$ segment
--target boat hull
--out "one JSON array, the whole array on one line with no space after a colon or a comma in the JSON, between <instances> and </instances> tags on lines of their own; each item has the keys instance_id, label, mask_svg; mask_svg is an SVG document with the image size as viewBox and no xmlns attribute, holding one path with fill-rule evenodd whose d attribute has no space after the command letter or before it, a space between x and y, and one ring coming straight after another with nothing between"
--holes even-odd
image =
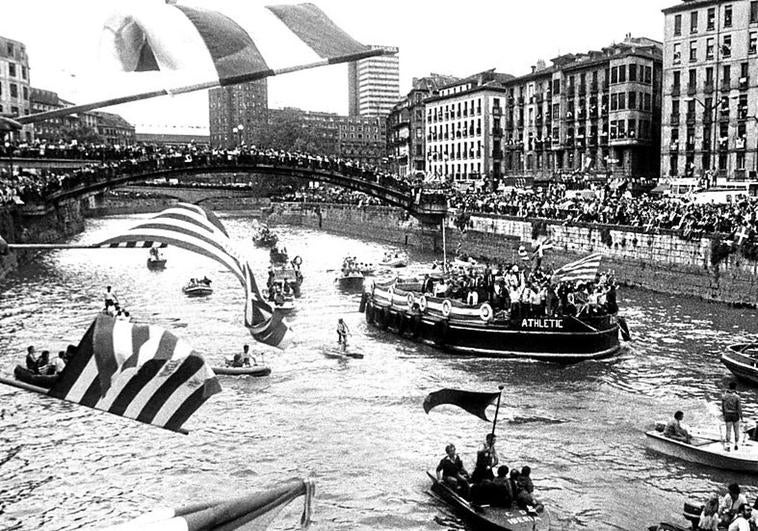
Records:
<instances>
[{"instance_id":1,"label":"boat hull","mask_svg":"<svg viewBox=\"0 0 758 531\"><path fill-rule=\"evenodd\" d=\"M162 270L166 268L166 264L167 260L166 259L162 259L154 260L148 259L147 261L147 265L148 269L153 270Z\"/></svg>"},{"instance_id":2,"label":"boat hull","mask_svg":"<svg viewBox=\"0 0 758 531\"><path fill-rule=\"evenodd\" d=\"M397 334L458 354L483 357L510 358L520 358L567 363L606 358L614 355L619 351L618 326L608 315L600 324L602 328L591 329L580 322L566 322L566 328L560 329L543 328L529 329L514 327L511 323L487 322L479 320L456 320L426 313L414 315L407 311L400 310L388 305L381 305L369 298L366 304L366 319L368 323ZM544 319L535 324L554 326L559 321Z\"/></svg>"},{"instance_id":3,"label":"boat hull","mask_svg":"<svg viewBox=\"0 0 758 531\"><path fill-rule=\"evenodd\" d=\"M218 375L248 376L259 377L268 376L271 372L271 368L264 366L254 366L250 367L212 367L213 372Z\"/></svg>"},{"instance_id":4,"label":"boat hull","mask_svg":"<svg viewBox=\"0 0 758 531\"><path fill-rule=\"evenodd\" d=\"M189 297L202 297L211 295L213 293L213 289L209 287L199 286L193 287L183 287L183 293Z\"/></svg>"},{"instance_id":5,"label":"boat hull","mask_svg":"<svg viewBox=\"0 0 758 531\"><path fill-rule=\"evenodd\" d=\"M432 481L432 492L446 503L451 506L460 514L474 524L476 529L482 529L502 531L537 531L549 529L550 519L549 513L545 511L538 515L528 514L525 510L485 507L475 508L465 499L460 496L444 483L438 481L432 473L426 472Z\"/></svg>"},{"instance_id":6,"label":"boat hull","mask_svg":"<svg viewBox=\"0 0 758 531\"><path fill-rule=\"evenodd\" d=\"M721 361L736 377L749 382L754 385L758 385L758 344L736 344L728 346L726 351L721 355Z\"/></svg>"},{"instance_id":7,"label":"boat hull","mask_svg":"<svg viewBox=\"0 0 758 531\"><path fill-rule=\"evenodd\" d=\"M14 370L14 376L16 380L38 387L49 389L54 385L58 378L56 375L42 375L33 373L21 365L17 365Z\"/></svg>"},{"instance_id":8,"label":"boat hull","mask_svg":"<svg viewBox=\"0 0 758 531\"><path fill-rule=\"evenodd\" d=\"M693 444L689 444L664 437L662 433L655 431L647 431L646 436L647 447L653 451L690 462L717 468L747 473L758 474L758 445L753 441L744 441L739 450L729 452L725 451L720 440L709 437L693 437Z\"/></svg>"},{"instance_id":9,"label":"boat hull","mask_svg":"<svg viewBox=\"0 0 758 531\"><path fill-rule=\"evenodd\" d=\"M349 275L347 276L342 276L337 278L337 281L340 288L345 289L362 289L364 284L364 275Z\"/></svg>"}]
</instances>

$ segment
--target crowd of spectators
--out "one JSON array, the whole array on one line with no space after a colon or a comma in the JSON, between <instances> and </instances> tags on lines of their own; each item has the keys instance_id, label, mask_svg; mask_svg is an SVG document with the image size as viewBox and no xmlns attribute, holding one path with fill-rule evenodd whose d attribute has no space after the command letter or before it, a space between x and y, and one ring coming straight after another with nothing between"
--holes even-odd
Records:
<instances>
[{"instance_id":1,"label":"crowd of spectators","mask_svg":"<svg viewBox=\"0 0 758 531\"><path fill-rule=\"evenodd\" d=\"M164 147L142 144L131 146L84 145L72 142L55 144L40 143L0 146L0 156L8 157L8 163L0 168L0 206L43 202L56 193L100 181L113 179L130 174L185 167L257 164L292 167L339 173L405 192L416 200L420 199L423 185L426 197L431 193L448 195L449 205L465 215L482 213L634 227L650 232L662 229L676 230L684 234L732 233L758 230L755 197L724 204L700 204L679 199L643 195L635 198L623 186L613 189L608 184L593 191L576 191L566 184L556 184L528 189L509 188L505 191L464 193L438 184L424 185L418 180L412 182L392 175L380 169L363 165L343 158L244 146L233 150L213 149L192 144L181 147ZM361 205L380 204L378 199L361 193L330 187L300 192L296 199L311 202L332 202ZM91 161L80 169L61 171L26 169L19 160L28 158L71 159Z\"/></svg>"}]
</instances>

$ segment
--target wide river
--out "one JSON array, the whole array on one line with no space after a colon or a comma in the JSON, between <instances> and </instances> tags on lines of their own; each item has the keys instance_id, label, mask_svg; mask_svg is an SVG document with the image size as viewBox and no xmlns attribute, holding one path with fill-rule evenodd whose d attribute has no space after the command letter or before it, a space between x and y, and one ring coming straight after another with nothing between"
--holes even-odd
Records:
<instances>
[{"instance_id":1,"label":"wide river","mask_svg":"<svg viewBox=\"0 0 758 531\"><path fill-rule=\"evenodd\" d=\"M621 304L634 338L622 355L613 359L564 367L543 363L455 357L366 326L358 309L359 295L339 291L334 275L346 253L376 263L387 248L383 244L290 227L277 227L291 254L303 257L303 295L289 321L295 333L295 344L285 351L266 351L264 361L274 369L269 377L258 379L219 377L224 391L210 399L185 425L190 435L181 435L0 385L0 529L73 529L117 523L152 508L259 489L294 476L315 479L314 530L442 530L462 527L430 493L426 470L435 467L447 442L454 442L469 468L489 425L455 407L441 407L425 415L421 405L426 394L444 387L494 392L504 384L497 443L503 461L516 466L531 465L538 494L551 509L554 529L640 529L663 520L678 520L685 497L701 498L735 480L746 486L751 504L758 491L756 479L668 459L645 450L645 431L680 408L686 412L685 423L713 427L721 388L731 379L718 358L726 345L756 333L756 311L634 290L621 290ZM77 343L100 308L105 285L111 284L137 321L163 325L189 341L212 362L219 363L251 340L242 325L242 291L234 277L212 261L169 247L167 270L153 273L145 268L147 253L133 250L59 251L44 254L0 285L0 373L8 377L30 344L56 352L70 343ZM269 255L250 243L252 218L222 217L233 238L248 249L263 284ZM94 242L134 223L140 216L87 220L86 231L71 241ZM364 359L339 360L325 356L334 345L337 318L344 316L352 332L351 347L365 354ZM211 276L216 291L206 299L186 299L180 289L190 276ZM280 516L278 528L296 529L301 504L297 502ZM758 412L756 391L739 385L750 418ZM434 257L412 254L415 262L429 261Z\"/></svg>"}]
</instances>

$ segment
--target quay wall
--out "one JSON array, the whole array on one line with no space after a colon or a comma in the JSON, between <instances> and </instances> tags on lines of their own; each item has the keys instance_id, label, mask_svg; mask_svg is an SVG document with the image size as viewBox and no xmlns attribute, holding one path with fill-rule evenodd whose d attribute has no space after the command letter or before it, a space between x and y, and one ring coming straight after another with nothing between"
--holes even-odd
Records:
<instances>
[{"instance_id":1,"label":"quay wall","mask_svg":"<svg viewBox=\"0 0 758 531\"><path fill-rule=\"evenodd\" d=\"M653 234L638 230L607 225L572 223L481 214L472 216L464 233L455 227L452 218L447 221L446 246L450 257L459 249L474 258L511 263L519 262L517 251L521 244L530 252L542 240L549 236L556 246L545 253L545 263L555 268L594 252L603 254L602 270L614 270L617 279L622 285L642 288L662 293L697 297L706 300L750 307L758 307L758 263L733 253L715 265L711 264L712 238L683 239L671 230ZM407 220L400 210L388 207L340 205L279 203L273 207L268 221L311 227L349 236L384 241L391 244L423 248L421 225L414 219Z\"/></svg>"}]
</instances>

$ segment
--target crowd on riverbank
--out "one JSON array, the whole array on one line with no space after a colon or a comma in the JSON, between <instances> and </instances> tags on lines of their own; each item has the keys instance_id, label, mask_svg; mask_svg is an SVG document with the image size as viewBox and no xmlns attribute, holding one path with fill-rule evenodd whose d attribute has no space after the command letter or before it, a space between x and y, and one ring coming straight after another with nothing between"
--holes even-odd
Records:
<instances>
[{"instance_id":1,"label":"crowd on riverbank","mask_svg":"<svg viewBox=\"0 0 758 531\"><path fill-rule=\"evenodd\" d=\"M58 192L74 189L82 185L119 178L125 174L144 173L164 169L178 169L183 167L261 164L334 172L401 190L416 196L421 188L421 182L409 182L377 168L365 166L343 158L244 146L234 150L213 149L190 144L182 147L164 147L142 144L134 146L103 146L70 144L25 144L13 147L0 147L0 155L18 158L63 158L93 161L80 169L63 171L34 170L16 166L12 176L9 171L13 164L0 169L0 207L45 201ZM683 236L710 234L746 234L758 230L757 199L751 198L725 204L697 204L676 199L645 195L635 198L621 187L612 190L609 186L593 192L567 194L566 184L554 184L550 186L485 193L466 193L449 188L445 190L450 206L457 209L465 227L466 216L478 213L549 219L570 222L598 223L639 228L650 233L662 229L680 231ZM366 194L325 186L321 188L301 192L294 198L314 202L331 202L359 205L379 204L379 200Z\"/></svg>"}]
</instances>

